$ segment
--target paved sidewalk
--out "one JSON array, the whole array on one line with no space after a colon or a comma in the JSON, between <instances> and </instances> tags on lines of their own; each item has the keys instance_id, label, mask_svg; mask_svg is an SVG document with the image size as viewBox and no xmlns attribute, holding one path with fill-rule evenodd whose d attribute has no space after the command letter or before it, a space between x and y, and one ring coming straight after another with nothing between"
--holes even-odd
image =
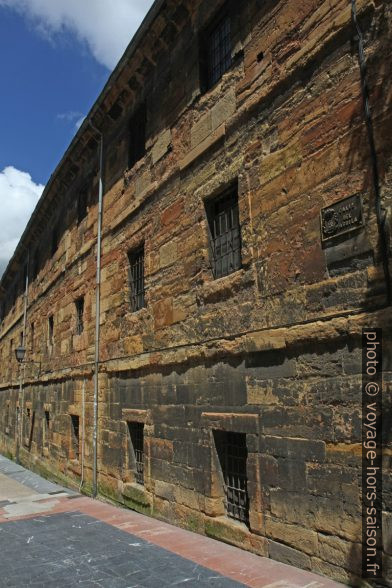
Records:
<instances>
[{"instance_id":1,"label":"paved sidewalk","mask_svg":"<svg viewBox=\"0 0 392 588\"><path fill-rule=\"evenodd\" d=\"M62 588L74 586L89 587L120 588L132 587L207 586L227 588L243 586L258 588L331 588L342 585L325 578L264 558L125 509L94 500L47 481L0 455L0 587L12 587L39 586L45 588Z\"/></svg>"}]
</instances>

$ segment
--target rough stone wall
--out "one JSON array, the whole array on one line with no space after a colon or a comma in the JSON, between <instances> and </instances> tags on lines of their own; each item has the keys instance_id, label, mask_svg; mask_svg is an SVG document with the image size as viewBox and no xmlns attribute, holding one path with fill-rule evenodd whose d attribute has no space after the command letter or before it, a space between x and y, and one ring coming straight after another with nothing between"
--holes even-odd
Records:
<instances>
[{"instance_id":1,"label":"rough stone wall","mask_svg":"<svg viewBox=\"0 0 392 588\"><path fill-rule=\"evenodd\" d=\"M353 584L360 571L361 510L360 493L361 327L380 326L384 328L385 448L384 501L385 566L391 581L391 440L389 435L391 370L390 310L385 308L385 291L376 219L368 142L363 113L358 60L348 1L252 2L237 10L233 35L233 66L212 90L200 94L198 36L220 5L209 1L170 3L115 84L104 105L112 114L101 121L105 136L105 188L103 226L99 400L99 492L129 506L260 553ZM71 414L85 422L84 489L91 489L96 246L97 226L97 146L86 141L79 171L56 198L61 238L55 255L50 254L52 222L34 230L44 252L40 271L29 287L26 342L30 358L42 365L25 365L23 394L18 393L19 376L12 348L21 340L23 297L5 314L1 334L0 447L15 456L17 406L23 409L21 459L32 466L79 484L82 472L73 437ZM392 187L391 144L391 45L392 11L386 2L357 1L366 43L370 94L384 207L390 209ZM210 265L206 203L232 182L237 181L242 248L242 269L228 276L214 281ZM250 529L225 517L223 490L213 436L214 429L247 434ZM320 235L320 210L358 192L362 195L365 224L359 232L350 233L325 246ZM128 252L143 243L145 252L146 307L132 314L128 281ZM146 155L129 170L127 166L127 126L132 112L144 101L147 109ZM135 484L126 421L145 423L145 487ZM77 224L76 193L89 183L88 215ZM76 335L75 299L85 295L85 330ZM48 316L54 316L54 345L48 345ZM50 413L49 430L45 430L45 411Z\"/></svg>"}]
</instances>

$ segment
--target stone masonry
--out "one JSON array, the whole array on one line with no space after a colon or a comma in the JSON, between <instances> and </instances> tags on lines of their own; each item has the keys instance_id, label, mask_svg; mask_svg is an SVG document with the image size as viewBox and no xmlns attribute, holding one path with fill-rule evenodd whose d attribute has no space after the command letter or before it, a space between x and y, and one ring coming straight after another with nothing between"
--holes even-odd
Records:
<instances>
[{"instance_id":1,"label":"stone masonry","mask_svg":"<svg viewBox=\"0 0 392 588\"><path fill-rule=\"evenodd\" d=\"M98 395L98 493L112 501L257 553L355 585L361 572L361 328L382 326L384 357L384 476L383 481L384 571L388 586L392 583L391 311L388 302L369 144L362 98L357 43L349 0L259 1L157 0L52 176L1 281L0 380L0 450L38 472L93 491L93 415L99 164L100 131L103 135L103 197ZM392 194L392 6L381 0L356 0L363 35L382 206L388 228ZM241 264L236 270L214 280L209 210L228 187L238 198ZM246 441L246 469L249 521L243 523L228 516L223 468L217 442L229 432ZM211 27L226 13L230 22L230 64L216 83L205 86L203 70L204 48ZM363 214L362 224L326 240L320 225L321 211L353 196L360 198ZM138 310L131 308L131 253L144 248L144 302ZM143 483L137 480L136 431L142 431ZM130 160L130 145L134 153L145 116L144 149ZM13 350L24 343L27 362L19 367Z\"/></svg>"}]
</instances>

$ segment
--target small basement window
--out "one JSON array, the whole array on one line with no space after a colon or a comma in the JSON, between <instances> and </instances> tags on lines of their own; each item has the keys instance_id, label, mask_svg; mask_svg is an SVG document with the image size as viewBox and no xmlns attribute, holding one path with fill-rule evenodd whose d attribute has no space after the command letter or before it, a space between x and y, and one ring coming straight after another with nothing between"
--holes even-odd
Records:
<instances>
[{"instance_id":1,"label":"small basement window","mask_svg":"<svg viewBox=\"0 0 392 588\"><path fill-rule=\"evenodd\" d=\"M135 468L134 472L135 480L138 484L144 485L144 424L137 422L128 422L128 430L132 449L134 456Z\"/></svg>"},{"instance_id":2,"label":"small basement window","mask_svg":"<svg viewBox=\"0 0 392 588\"><path fill-rule=\"evenodd\" d=\"M79 416L77 415L70 415L71 417L71 433L72 447L74 455L74 460L75 458L78 462L79 460Z\"/></svg>"},{"instance_id":3,"label":"small basement window","mask_svg":"<svg viewBox=\"0 0 392 588\"><path fill-rule=\"evenodd\" d=\"M247 487L247 457L246 434L240 433L221 431L214 431L214 439L219 461L223 476L226 512L229 517L249 525L249 501Z\"/></svg>"},{"instance_id":4,"label":"small basement window","mask_svg":"<svg viewBox=\"0 0 392 588\"><path fill-rule=\"evenodd\" d=\"M144 246L142 246L128 253L129 267L129 280L130 298L131 310L134 312L139 310L145 306L144 287Z\"/></svg>"},{"instance_id":5,"label":"small basement window","mask_svg":"<svg viewBox=\"0 0 392 588\"><path fill-rule=\"evenodd\" d=\"M206 201L206 209L209 228L210 246L210 255L213 275L215 279L231 274L241 268L241 237L239 220L238 201L238 191L237 184L227 190L217 198L210 202Z\"/></svg>"},{"instance_id":6,"label":"small basement window","mask_svg":"<svg viewBox=\"0 0 392 588\"><path fill-rule=\"evenodd\" d=\"M79 335L83 333L84 329L84 297L80 297L75 301L76 317L76 334Z\"/></svg>"},{"instance_id":7,"label":"small basement window","mask_svg":"<svg viewBox=\"0 0 392 588\"><path fill-rule=\"evenodd\" d=\"M47 410L44 411L43 428L43 447L47 448L49 445L50 424L50 412Z\"/></svg>"}]
</instances>

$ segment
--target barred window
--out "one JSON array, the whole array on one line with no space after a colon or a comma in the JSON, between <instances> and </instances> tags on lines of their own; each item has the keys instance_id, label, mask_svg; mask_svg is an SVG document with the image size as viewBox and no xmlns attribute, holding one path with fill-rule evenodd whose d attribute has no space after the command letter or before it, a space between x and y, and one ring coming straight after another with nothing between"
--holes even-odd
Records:
<instances>
[{"instance_id":1,"label":"barred window","mask_svg":"<svg viewBox=\"0 0 392 588\"><path fill-rule=\"evenodd\" d=\"M219 14L202 36L201 41L201 59L202 89L206 91L214 86L221 78L225 72L229 70L232 64L232 59L231 54L232 50L231 29L230 15L227 11Z\"/></svg>"},{"instance_id":2,"label":"barred window","mask_svg":"<svg viewBox=\"0 0 392 588\"><path fill-rule=\"evenodd\" d=\"M135 469L134 473L136 482L144 486L144 424L137 422L128 422L128 429L132 448L134 456L135 465Z\"/></svg>"},{"instance_id":3,"label":"barred window","mask_svg":"<svg viewBox=\"0 0 392 588\"><path fill-rule=\"evenodd\" d=\"M206 209L210 234L210 253L213 275L215 279L228 275L241 268L241 239L239 219L237 185L228 190L218 198L206 203Z\"/></svg>"},{"instance_id":4,"label":"barred window","mask_svg":"<svg viewBox=\"0 0 392 588\"><path fill-rule=\"evenodd\" d=\"M130 120L129 129L129 143L128 166L129 169L133 167L135 163L143 157L145 153L146 118L146 109L145 104L141 104Z\"/></svg>"},{"instance_id":5,"label":"barred window","mask_svg":"<svg viewBox=\"0 0 392 588\"><path fill-rule=\"evenodd\" d=\"M52 347L54 340L54 316L52 315L51 314L48 318L48 342Z\"/></svg>"},{"instance_id":6,"label":"barred window","mask_svg":"<svg viewBox=\"0 0 392 588\"><path fill-rule=\"evenodd\" d=\"M79 335L83 333L84 327L84 297L80 297L75 301L76 315L76 334Z\"/></svg>"},{"instance_id":7,"label":"barred window","mask_svg":"<svg viewBox=\"0 0 392 588\"><path fill-rule=\"evenodd\" d=\"M30 348L31 352L34 352L35 336L35 323L33 322L31 322L30 335Z\"/></svg>"},{"instance_id":8,"label":"barred window","mask_svg":"<svg viewBox=\"0 0 392 588\"><path fill-rule=\"evenodd\" d=\"M220 464L222 471L224 482L225 504L227 515L232 518L249 525L249 501L247 487L247 457L246 434L240 433L218 431L214 431L214 438Z\"/></svg>"},{"instance_id":9,"label":"barred window","mask_svg":"<svg viewBox=\"0 0 392 588\"><path fill-rule=\"evenodd\" d=\"M74 459L79 460L79 416L77 415L70 415L71 417L71 433L72 447L74 455Z\"/></svg>"},{"instance_id":10,"label":"barred window","mask_svg":"<svg viewBox=\"0 0 392 588\"><path fill-rule=\"evenodd\" d=\"M49 446L50 425L50 414L48 410L44 410L43 427L43 440L42 438L43 443L43 447L46 448Z\"/></svg>"},{"instance_id":11,"label":"barred window","mask_svg":"<svg viewBox=\"0 0 392 588\"><path fill-rule=\"evenodd\" d=\"M144 246L139 247L139 248L128 253L129 267L129 278L130 298L131 308L133 312L137 311L145 306L144 287Z\"/></svg>"}]
</instances>

